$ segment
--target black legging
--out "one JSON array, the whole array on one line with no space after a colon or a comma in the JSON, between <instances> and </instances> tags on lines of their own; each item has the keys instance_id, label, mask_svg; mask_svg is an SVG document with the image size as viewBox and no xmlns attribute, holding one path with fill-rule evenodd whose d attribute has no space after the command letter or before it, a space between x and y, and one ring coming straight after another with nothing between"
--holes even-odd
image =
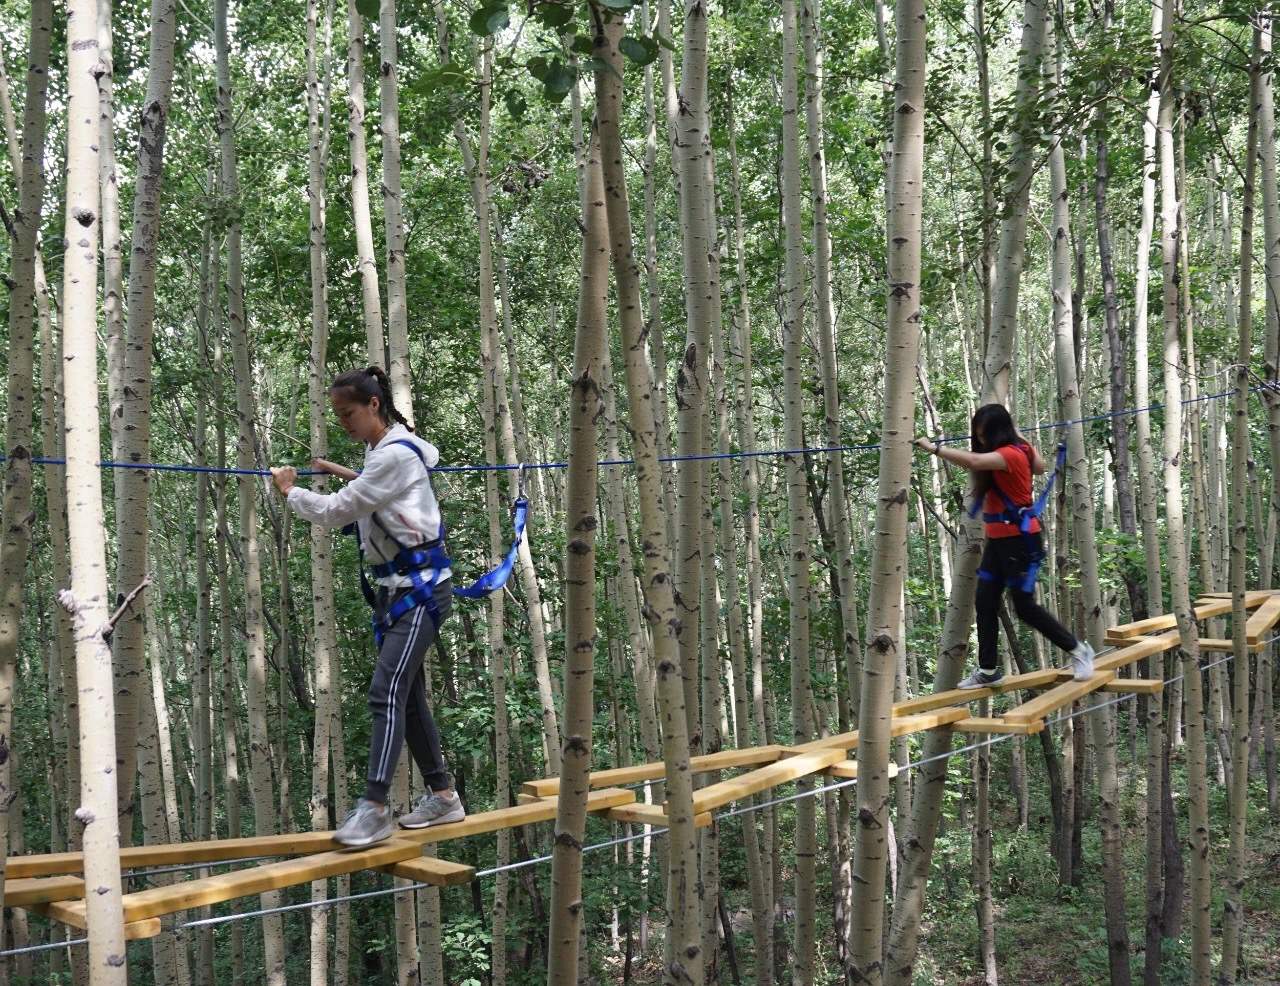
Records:
<instances>
[{"instance_id":1,"label":"black legging","mask_svg":"<svg viewBox=\"0 0 1280 986\"><path fill-rule=\"evenodd\" d=\"M1035 550L1044 553L1039 533L1026 537L1021 535L987 539L979 571L979 581L975 599L979 650L979 665L984 671L992 672L998 669L997 639L999 606L1002 594L1008 588L1017 617L1065 651L1072 651L1079 642L1056 618L1036 601L1033 584L1030 591L1022 591L1026 575L1033 562L1031 541L1034 541Z\"/></svg>"}]
</instances>

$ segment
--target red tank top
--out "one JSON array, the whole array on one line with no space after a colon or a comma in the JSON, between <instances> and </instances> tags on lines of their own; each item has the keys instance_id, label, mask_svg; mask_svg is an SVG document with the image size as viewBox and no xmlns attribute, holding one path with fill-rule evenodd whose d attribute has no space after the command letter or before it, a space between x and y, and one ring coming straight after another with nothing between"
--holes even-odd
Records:
<instances>
[{"instance_id":1,"label":"red tank top","mask_svg":"<svg viewBox=\"0 0 1280 986\"><path fill-rule=\"evenodd\" d=\"M1019 507L1030 506L1033 501L1031 463L1031 455L1029 447L1021 445L1005 445L994 450L1005 459L1007 468L1003 471L995 470L991 472L993 488L987 492L983 504L983 514L1002 514L1007 509L997 490L1003 492L1010 502ZM1001 522L986 522L985 529L987 538L1003 538L1017 536L1022 533L1016 524ZM1033 518L1030 527L1030 533L1039 533L1041 529L1038 519Z\"/></svg>"}]
</instances>

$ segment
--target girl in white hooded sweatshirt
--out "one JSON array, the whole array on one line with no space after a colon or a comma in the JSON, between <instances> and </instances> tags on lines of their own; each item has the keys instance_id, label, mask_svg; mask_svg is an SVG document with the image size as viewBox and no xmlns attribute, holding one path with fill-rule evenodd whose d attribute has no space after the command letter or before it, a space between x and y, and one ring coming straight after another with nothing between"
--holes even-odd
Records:
<instances>
[{"instance_id":1,"label":"girl in white hooded sweatshirt","mask_svg":"<svg viewBox=\"0 0 1280 986\"><path fill-rule=\"evenodd\" d=\"M366 444L364 467L359 474L326 460L315 459L314 467L349 481L340 491L325 496L296 486L297 472L292 466L271 469L274 483L293 511L304 520L332 529L357 525L363 558L373 567L372 595L379 656L368 694L372 724L366 790L334 834L335 840L349 846L365 846L387 839L394 830L387 802L390 783L405 741L428 787L411 812L398 819L401 827L418 828L460 820L466 815L443 758L439 733L426 700L424 659L452 605L451 573L444 550L442 517L430 480L430 469L439 462L439 450L415 434L393 403L388 378L379 366L339 374L330 387L331 406L347 435Z\"/></svg>"}]
</instances>

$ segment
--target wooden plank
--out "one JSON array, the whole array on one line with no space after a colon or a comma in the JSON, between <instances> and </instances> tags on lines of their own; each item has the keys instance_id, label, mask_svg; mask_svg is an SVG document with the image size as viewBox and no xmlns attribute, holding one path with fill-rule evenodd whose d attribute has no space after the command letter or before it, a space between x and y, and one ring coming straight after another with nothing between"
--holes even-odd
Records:
<instances>
[{"instance_id":1,"label":"wooden plank","mask_svg":"<svg viewBox=\"0 0 1280 986\"><path fill-rule=\"evenodd\" d=\"M1260 645L1264 638L1280 619L1280 596L1272 596L1247 619L1245 629L1246 637L1248 645Z\"/></svg>"},{"instance_id":2,"label":"wooden plank","mask_svg":"<svg viewBox=\"0 0 1280 986\"><path fill-rule=\"evenodd\" d=\"M1232 599L1232 593L1228 592L1209 592L1201 594L1200 598L1205 599ZM1246 595L1246 598L1255 594L1264 594L1273 595L1280 593L1280 589L1271 589L1259 588L1261 589L1249 591Z\"/></svg>"},{"instance_id":3,"label":"wooden plank","mask_svg":"<svg viewBox=\"0 0 1280 986\"><path fill-rule=\"evenodd\" d=\"M690 759L690 770L696 774L712 772L746 766L752 766L774 762L779 758L782 746L774 745L727 750ZM665 779L665 763L657 762L592 772L590 776L590 787L595 788L629 785L640 782ZM561 778L553 777L522 783L521 792L540 798L556 796L559 792Z\"/></svg>"},{"instance_id":4,"label":"wooden plank","mask_svg":"<svg viewBox=\"0 0 1280 986\"><path fill-rule=\"evenodd\" d=\"M805 753L785 759L731 779L707 786L694 792L694 810L698 813L708 812L733 802L811 774L846 758L844 747L834 747Z\"/></svg>"},{"instance_id":5,"label":"wooden plank","mask_svg":"<svg viewBox=\"0 0 1280 986\"><path fill-rule=\"evenodd\" d=\"M122 869L200 862L215 862L261 856L291 856L339 850L343 847L331 839L332 833L327 831L270 836L263 836L121 848L120 853ZM20 878L82 873L83 869L82 855L77 852L8 857L5 875Z\"/></svg>"},{"instance_id":6,"label":"wooden plank","mask_svg":"<svg viewBox=\"0 0 1280 986\"><path fill-rule=\"evenodd\" d=\"M1176 618L1174 614L1166 614L1106 629L1107 637L1130 638L1147 635L1155 631L1163 631L1176 628ZM1232 608L1231 598L1203 597L1196 600L1194 608L1195 617L1197 621L1229 614ZM1258 607L1275 598L1269 590L1246 592L1246 608L1251 609Z\"/></svg>"},{"instance_id":7,"label":"wooden plank","mask_svg":"<svg viewBox=\"0 0 1280 986\"><path fill-rule=\"evenodd\" d=\"M181 911L308 882L325 877L378 868L419 857L422 845L553 819L557 811L557 801L549 799L469 816L464 821L415 830L402 830L391 840L365 849L336 851L287 860L167 886L150 888L124 896L125 920L132 921ZM588 795L588 812L599 812L634 801L634 791L607 789Z\"/></svg>"},{"instance_id":8,"label":"wooden plank","mask_svg":"<svg viewBox=\"0 0 1280 986\"><path fill-rule=\"evenodd\" d=\"M927 713L912 715L894 715L891 720L890 735L895 738L944 726L969 716L967 709L962 707L949 707ZM852 750L858 746L858 730L822 738L799 746L783 747L783 757L792 757L830 749Z\"/></svg>"},{"instance_id":9,"label":"wooden plank","mask_svg":"<svg viewBox=\"0 0 1280 986\"><path fill-rule=\"evenodd\" d=\"M997 733L1006 734L1032 735L1043 730L1044 726L1043 720L1039 719L1027 722L1010 722L1001 717L970 717L952 724L951 728L957 731L967 733L993 734Z\"/></svg>"},{"instance_id":10,"label":"wooden plank","mask_svg":"<svg viewBox=\"0 0 1280 986\"><path fill-rule=\"evenodd\" d=\"M604 815L609 819L616 822L647 825L652 827L669 828L670 822L665 812L665 806L636 803L610 809ZM695 815L694 822L695 829L709 827L713 821L713 815L709 812L703 812Z\"/></svg>"},{"instance_id":11,"label":"wooden plank","mask_svg":"<svg viewBox=\"0 0 1280 986\"><path fill-rule=\"evenodd\" d=\"M468 884L474 879L475 867L434 857L423 856L418 858L406 860L383 867L382 871L397 877L419 883L426 883L438 886L454 886Z\"/></svg>"},{"instance_id":12,"label":"wooden plank","mask_svg":"<svg viewBox=\"0 0 1280 986\"><path fill-rule=\"evenodd\" d=\"M893 706L894 716L921 713L944 707L965 704L1015 689L1032 689L1052 686L1060 681L1060 671L1056 669L1045 669L1023 674L1008 676L990 686L977 689L954 689L900 702Z\"/></svg>"},{"instance_id":13,"label":"wooden plank","mask_svg":"<svg viewBox=\"0 0 1280 986\"><path fill-rule=\"evenodd\" d=\"M1112 653L1096 659L1094 663L1095 671L1115 670L1135 663L1143 658L1172 649L1180 644L1180 636L1178 630L1171 630L1157 636L1132 639L1124 646Z\"/></svg>"},{"instance_id":14,"label":"wooden plank","mask_svg":"<svg viewBox=\"0 0 1280 986\"><path fill-rule=\"evenodd\" d=\"M824 769L820 772L829 777L847 779L856 779L858 775L857 760L843 760ZM888 775L891 780L900 773L900 766L895 762L889 762L888 767Z\"/></svg>"},{"instance_id":15,"label":"wooden plank","mask_svg":"<svg viewBox=\"0 0 1280 986\"><path fill-rule=\"evenodd\" d=\"M86 906L84 900L42 903L30 905L29 910L83 931L87 930ZM130 941L155 937L162 932L160 917L154 917L138 921L126 922L124 926L125 940Z\"/></svg>"},{"instance_id":16,"label":"wooden plank","mask_svg":"<svg viewBox=\"0 0 1280 986\"><path fill-rule=\"evenodd\" d=\"M1117 675L1114 670L1098 671L1086 681L1069 681L1005 713L1004 718L1011 723L1025 723L1043 719L1048 714L1081 698L1115 679Z\"/></svg>"},{"instance_id":17,"label":"wooden plank","mask_svg":"<svg viewBox=\"0 0 1280 986\"><path fill-rule=\"evenodd\" d=\"M76 876L60 876L48 878L25 878L6 880L4 900L6 906L27 907L33 904L67 900L82 900L84 896L84 880Z\"/></svg>"},{"instance_id":18,"label":"wooden plank","mask_svg":"<svg viewBox=\"0 0 1280 986\"><path fill-rule=\"evenodd\" d=\"M1235 650L1233 640L1220 638L1199 638L1199 645L1202 653L1231 653ZM1247 651L1257 653L1265 649L1265 644L1260 642L1255 644L1246 643Z\"/></svg>"},{"instance_id":19,"label":"wooden plank","mask_svg":"<svg viewBox=\"0 0 1280 986\"><path fill-rule=\"evenodd\" d=\"M1162 693L1164 685L1163 681L1156 679L1118 678L1103 686L1101 690L1116 693L1135 693L1151 695L1157 695Z\"/></svg>"}]
</instances>

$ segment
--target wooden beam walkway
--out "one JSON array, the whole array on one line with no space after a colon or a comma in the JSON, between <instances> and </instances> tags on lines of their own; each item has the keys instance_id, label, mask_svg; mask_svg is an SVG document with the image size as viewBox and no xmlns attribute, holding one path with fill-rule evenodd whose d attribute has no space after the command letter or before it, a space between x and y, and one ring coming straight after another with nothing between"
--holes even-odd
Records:
<instances>
[{"instance_id":1,"label":"wooden beam walkway","mask_svg":"<svg viewBox=\"0 0 1280 986\"><path fill-rule=\"evenodd\" d=\"M523 783L516 806L467 816L462 822L416 830L399 830L390 840L356 851L334 842L331 831L123 848L121 868L129 870L180 864L212 864L275 856L273 861L225 873L135 891L122 897L127 938L147 938L161 933L161 917L344 874L373 869L416 882L444 886L462 885L476 878L473 867L423 854L426 846L555 819L561 780L548 778ZM941 729L960 734L1036 734L1045 728L1047 717L1094 692L1160 694L1164 682L1119 675L1139 660L1179 646L1175 616L1168 614L1108 629L1105 640L1116 649L1097 658L1093 677L1077 683L1067 669L1050 668L1007 677L986 688L938 692L894 704L889 730L895 738ZM703 786L694 791L695 826L710 826L718 809L809 776L850 779L857 777L857 762L849 757L859 744L855 731L792 746L778 744L718 752L690 759L689 770L702 776L747 767L744 773ZM7 862L5 906L22 907L80 929L86 928L85 888L79 852L11 857ZM595 771L589 776L588 813L620 822L664 828L668 823L664 805L639 802L632 787L663 780L667 771L661 762ZM1248 592L1245 634L1249 650L1261 650L1280 618L1280 589ZM974 718L969 704L1016 690L1028 697L1001 715ZM1230 614L1231 599L1219 593L1198 599L1193 609L1197 622ZM1203 651L1230 651L1231 640L1200 639Z\"/></svg>"}]
</instances>

